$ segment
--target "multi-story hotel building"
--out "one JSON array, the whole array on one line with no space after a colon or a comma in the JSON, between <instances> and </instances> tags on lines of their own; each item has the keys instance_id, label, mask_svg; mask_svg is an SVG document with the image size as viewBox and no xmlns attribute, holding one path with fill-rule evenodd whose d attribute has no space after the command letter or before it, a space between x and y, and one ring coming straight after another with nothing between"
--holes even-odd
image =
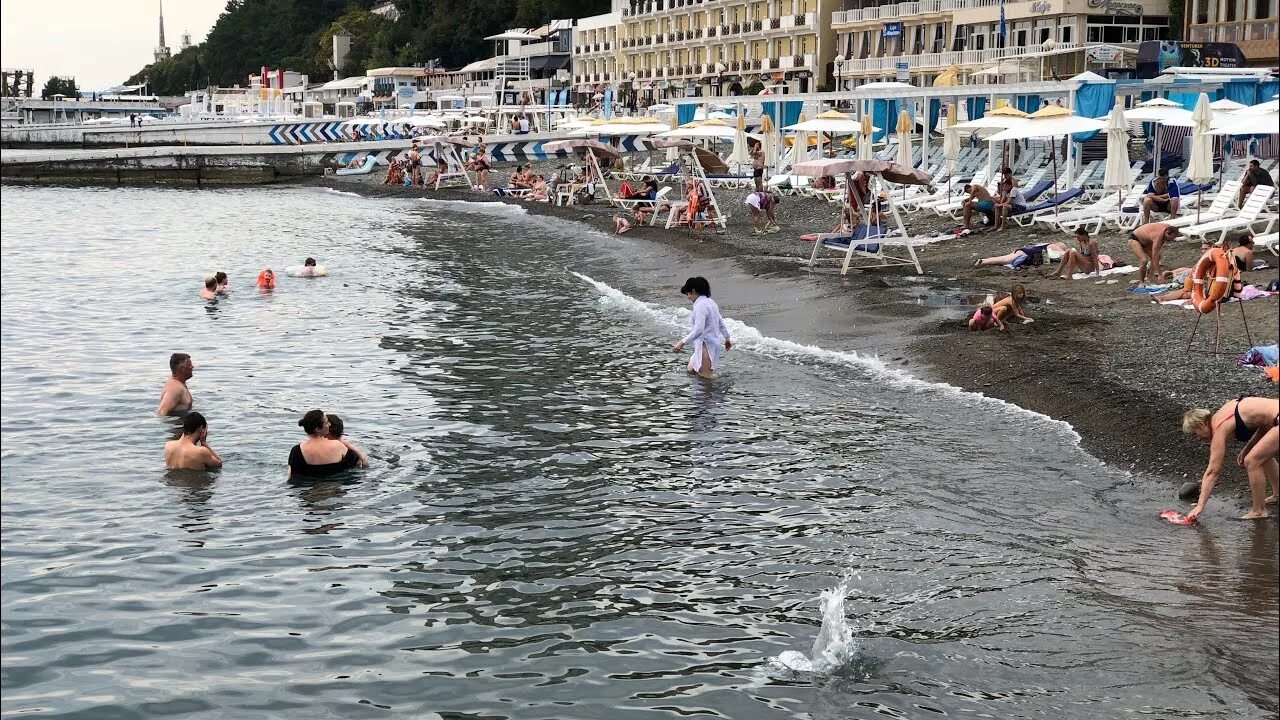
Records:
<instances>
[{"instance_id":1,"label":"multi-story hotel building","mask_svg":"<svg viewBox=\"0 0 1280 720\"><path fill-rule=\"evenodd\" d=\"M845 8L833 13L830 23L837 36L833 73L845 89L870 81L895 79L906 73L914 84L926 83L953 65L969 73L987 71L1003 76L1016 75L1025 80L1065 77L1109 63L1133 65L1133 57L1120 57L1120 49L1134 50L1141 41L1166 39L1169 35L1168 0L1024 0L915 0L908 2L873 0L845 0ZM1198 0L1202 2L1277 2L1273 0ZM1002 8L1004 16L1005 37L999 35Z\"/></svg>"},{"instance_id":2,"label":"multi-story hotel building","mask_svg":"<svg viewBox=\"0 0 1280 720\"><path fill-rule=\"evenodd\" d=\"M630 97L643 104L669 98L740 94L758 81L775 93L812 92L830 83L831 60L837 51L828 21L839 0L614 0L613 12L580 20L575 30L573 84L578 93L592 93L615 87L623 103Z\"/></svg>"},{"instance_id":3,"label":"multi-story hotel building","mask_svg":"<svg viewBox=\"0 0 1280 720\"><path fill-rule=\"evenodd\" d=\"M1192 42L1210 42L1233 43L1238 45L1248 64L1256 66L1276 66L1280 61L1277 45L1280 40L1277 25L1280 20L1277 9L1280 0L1187 0L1185 40Z\"/></svg>"}]
</instances>

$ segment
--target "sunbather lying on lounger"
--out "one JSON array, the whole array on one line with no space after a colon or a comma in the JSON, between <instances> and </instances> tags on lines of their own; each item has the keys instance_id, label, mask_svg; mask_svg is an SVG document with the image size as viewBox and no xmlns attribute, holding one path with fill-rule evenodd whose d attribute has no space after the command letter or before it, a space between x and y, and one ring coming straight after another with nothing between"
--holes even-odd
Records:
<instances>
[{"instance_id":1,"label":"sunbather lying on lounger","mask_svg":"<svg viewBox=\"0 0 1280 720\"><path fill-rule=\"evenodd\" d=\"M1078 270L1082 272L1093 272L1097 277L1103 269L1107 269L1099 253L1097 240L1091 237L1086 229L1082 227L1075 230L1075 239L1078 243L1079 249L1068 249L1063 255L1057 272L1049 277L1065 279L1072 279L1072 275Z\"/></svg>"},{"instance_id":2,"label":"sunbather lying on lounger","mask_svg":"<svg viewBox=\"0 0 1280 720\"><path fill-rule=\"evenodd\" d=\"M1025 246L1017 249L1006 255L984 258L974 261L973 268L1002 265L1012 269L1016 269L1027 264L1039 265L1049 260L1048 251L1055 251L1064 256L1068 250L1067 246L1061 243L1049 243Z\"/></svg>"}]
</instances>

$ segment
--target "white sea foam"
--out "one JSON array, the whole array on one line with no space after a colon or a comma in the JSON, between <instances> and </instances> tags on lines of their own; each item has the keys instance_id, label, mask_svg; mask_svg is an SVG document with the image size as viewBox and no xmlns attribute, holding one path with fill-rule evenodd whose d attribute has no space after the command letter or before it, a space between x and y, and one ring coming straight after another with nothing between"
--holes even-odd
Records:
<instances>
[{"instance_id":1,"label":"white sea foam","mask_svg":"<svg viewBox=\"0 0 1280 720\"><path fill-rule=\"evenodd\" d=\"M1050 424L1066 434L1076 443L1081 439L1070 424L981 393L968 391L950 384L923 380L886 364L877 357L859 354L855 351L834 350L766 336L757 329L740 321L725 317L725 323L735 341L733 347L788 361L815 361L858 368L889 386L902 391L940 393L953 396L961 400L975 400L1015 414L1025 415ZM603 302L682 330L690 313L689 309L663 306L634 298L613 287L577 272L569 271L575 276L593 286L601 293Z\"/></svg>"},{"instance_id":2,"label":"white sea foam","mask_svg":"<svg viewBox=\"0 0 1280 720\"><path fill-rule=\"evenodd\" d=\"M363 198L360 194L354 192L344 191L327 187L320 187L319 190L326 193L350 197Z\"/></svg>"},{"instance_id":3,"label":"white sea foam","mask_svg":"<svg viewBox=\"0 0 1280 720\"><path fill-rule=\"evenodd\" d=\"M527 209L519 205L497 201L442 200L429 198L420 198L419 201L434 206L438 206L456 211L491 214L528 215Z\"/></svg>"}]
</instances>

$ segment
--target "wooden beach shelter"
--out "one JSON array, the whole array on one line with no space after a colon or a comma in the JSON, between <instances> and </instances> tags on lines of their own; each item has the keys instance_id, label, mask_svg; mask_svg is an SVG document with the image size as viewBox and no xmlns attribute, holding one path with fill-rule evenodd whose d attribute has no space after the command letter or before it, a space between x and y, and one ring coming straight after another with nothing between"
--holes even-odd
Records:
<instances>
[{"instance_id":1,"label":"wooden beach shelter","mask_svg":"<svg viewBox=\"0 0 1280 720\"><path fill-rule=\"evenodd\" d=\"M434 185L434 189L440 189L441 185L460 180L465 181L468 188L473 187L475 182L470 173L466 168L466 163L461 154L464 149L475 147L475 143L462 136L454 136L436 135L417 138L419 145L431 155L433 161L444 159L448 167L446 171L439 174Z\"/></svg>"},{"instance_id":2,"label":"wooden beach shelter","mask_svg":"<svg viewBox=\"0 0 1280 720\"><path fill-rule=\"evenodd\" d=\"M896 205L888 204L897 232L886 235L871 229L869 213L864 213L864 230L856 240L850 236L846 241L829 232L817 235L810 261L810 268L814 265L818 254L824 247L844 252L845 256L841 268L841 274L848 274L855 254L874 259L876 266L912 265L918 274L924 274L914 247L921 242L910 238ZM791 168L794 174L812 177L820 177L841 174L846 175L846 188L850 185L854 173L862 172L872 176L876 181L871 190L871 197L878 198L882 188L886 197L891 189L885 184L928 185L932 179L924 171L889 161L824 158L798 163ZM885 247L902 247L907 255L892 255L885 252Z\"/></svg>"},{"instance_id":3,"label":"wooden beach shelter","mask_svg":"<svg viewBox=\"0 0 1280 720\"><path fill-rule=\"evenodd\" d=\"M592 170L594 181L602 187L605 198L611 205L613 201L610 189L604 179L599 162L599 158L604 158L611 161L620 157L619 151L613 147L595 140L576 138L548 142L543 145L544 152L558 152L562 150L576 153L583 156L585 161Z\"/></svg>"}]
</instances>

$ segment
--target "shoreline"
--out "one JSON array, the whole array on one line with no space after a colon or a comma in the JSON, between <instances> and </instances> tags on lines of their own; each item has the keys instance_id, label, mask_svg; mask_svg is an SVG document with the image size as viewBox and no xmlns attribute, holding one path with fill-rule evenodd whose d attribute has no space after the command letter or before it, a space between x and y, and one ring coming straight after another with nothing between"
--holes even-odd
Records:
<instances>
[{"instance_id":1,"label":"shoreline","mask_svg":"<svg viewBox=\"0 0 1280 720\"><path fill-rule=\"evenodd\" d=\"M1070 240L1064 233L1036 227L1016 228L1007 233L979 232L926 246L920 256L926 275L916 277L912 267L854 270L842 277L828 265L809 273L802 265L812 247L797 236L832 226L837 208L812 198L784 197L778 211L782 231L774 235L753 236L748 213L740 210L745 190L718 190L717 196L730 217L726 233L690 237L689 232L646 227L635 228L627 237L663 244L707 258L734 260L756 274L798 274L850 299L856 307L840 309L831 320L843 342L860 345L870 341L917 377L993 397L1071 425L1086 452L1115 467L1183 482L1197 481L1207 456L1207 446L1181 435L1181 414L1190 407L1216 407L1242 393L1275 396L1275 388L1261 372L1235 366L1234 359L1248 349L1237 306L1222 314L1222 348L1232 354L1216 356L1184 352L1196 315L1191 311L1154 305L1144 296L1129 292L1131 274L1069 281L1047 279L1049 265L1015 272L999 268L972 269L974 258L1002 254L1022 244ZM612 233L615 208L602 204L559 207L455 189L437 191L382 185L378 176L322 176L300 183L368 196L517 204L533 214L581 223L601 232ZM1033 324L1010 326L1008 331L969 332L963 323L976 306L964 302L1007 291L1014 281L1026 285ZM1255 345L1276 343L1278 298L1249 300L1244 306ZM1164 268L1191 264L1198 255L1199 245L1179 240L1166 248ZM1243 471L1227 462L1218 494L1248 495ZM1121 235L1113 230L1099 234L1101 250L1121 261L1130 255ZM935 232L955 223L929 214L910 217L913 232ZM1264 284L1277 275L1275 258L1258 254L1273 267L1245 274L1246 281ZM1197 345L1213 336L1211 316L1204 316ZM494 179L506 173L495 168Z\"/></svg>"}]
</instances>

